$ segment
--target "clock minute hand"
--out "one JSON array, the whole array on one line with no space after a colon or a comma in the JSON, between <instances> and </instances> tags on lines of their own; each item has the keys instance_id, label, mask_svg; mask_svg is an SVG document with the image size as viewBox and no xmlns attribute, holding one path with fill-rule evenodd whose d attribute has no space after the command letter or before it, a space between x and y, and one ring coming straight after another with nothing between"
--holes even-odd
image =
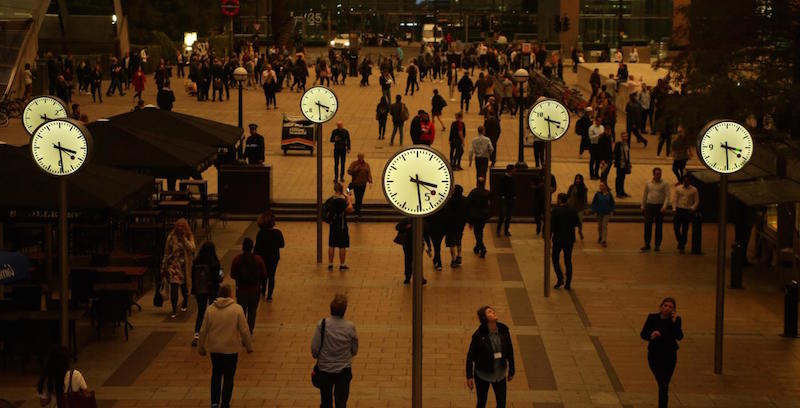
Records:
<instances>
[{"instance_id":1,"label":"clock minute hand","mask_svg":"<svg viewBox=\"0 0 800 408\"><path fill-rule=\"evenodd\" d=\"M421 179L417 179L411 178L411 181L416 183L420 184L433 188L437 188L438 186L438 185L420 180Z\"/></svg>"},{"instance_id":2,"label":"clock minute hand","mask_svg":"<svg viewBox=\"0 0 800 408\"><path fill-rule=\"evenodd\" d=\"M556 127L559 128L561 127L561 122L553 120L550 119L549 116L545 118L545 121L551 123L555 124Z\"/></svg>"},{"instance_id":3,"label":"clock minute hand","mask_svg":"<svg viewBox=\"0 0 800 408\"><path fill-rule=\"evenodd\" d=\"M421 197L420 184L418 174L416 176L416 180L412 179L412 181L415 181L417 185L418 199L420 212L422 209L422 202Z\"/></svg>"},{"instance_id":4,"label":"clock minute hand","mask_svg":"<svg viewBox=\"0 0 800 408\"><path fill-rule=\"evenodd\" d=\"M322 104L318 101L317 100L316 105L319 107L326 109L326 111L330 111L330 108L327 106Z\"/></svg>"},{"instance_id":5,"label":"clock minute hand","mask_svg":"<svg viewBox=\"0 0 800 408\"><path fill-rule=\"evenodd\" d=\"M73 154L77 154L77 152L73 150L59 146L61 145L55 145L54 143L53 147L61 151L62 151Z\"/></svg>"},{"instance_id":6,"label":"clock minute hand","mask_svg":"<svg viewBox=\"0 0 800 408\"><path fill-rule=\"evenodd\" d=\"M54 148L59 151L59 165L62 173L64 172L63 159L63 152L59 141L58 145L55 145L54 143Z\"/></svg>"}]
</instances>

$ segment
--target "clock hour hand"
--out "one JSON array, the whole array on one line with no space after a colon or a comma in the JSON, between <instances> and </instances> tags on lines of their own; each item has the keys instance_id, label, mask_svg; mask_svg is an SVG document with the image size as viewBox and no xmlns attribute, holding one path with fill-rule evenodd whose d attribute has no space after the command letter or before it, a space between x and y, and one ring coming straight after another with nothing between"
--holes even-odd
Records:
<instances>
[{"instance_id":1,"label":"clock hour hand","mask_svg":"<svg viewBox=\"0 0 800 408\"><path fill-rule=\"evenodd\" d=\"M412 177L410 177L410 181L413 182L426 186L433 188L437 188L438 186L435 184L434 184L417 179L415 179Z\"/></svg>"},{"instance_id":2,"label":"clock hour hand","mask_svg":"<svg viewBox=\"0 0 800 408\"><path fill-rule=\"evenodd\" d=\"M42 114L41 117L42 119L46 120L50 120L47 116L46 114Z\"/></svg>"},{"instance_id":3,"label":"clock hour hand","mask_svg":"<svg viewBox=\"0 0 800 408\"><path fill-rule=\"evenodd\" d=\"M326 109L326 112L329 112L330 110L331 109L327 106L322 104L318 101L317 100L316 104L318 107Z\"/></svg>"},{"instance_id":4,"label":"clock hour hand","mask_svg":"<svg viewBox=\"0 0 800 408\"><path fill-rule=\"evenodd\" d=\"M68 153L74 154L78 153L76 151L63 147L60 146L60 142L59 145L54 144L53 147L57 149Z\"/></svg>"},{"instance_id":5,"label":"clock hour hand","mask_svg":"<svg viewBox=\"0 0 800 408\"><path fill-rule=\"evenodd\" d=\"M545 118L545 120L546 122L556 124L554 125L558 128L561 128L561 122L553 120L550 119L549 116Z\"/></svg>"}]
</instances>

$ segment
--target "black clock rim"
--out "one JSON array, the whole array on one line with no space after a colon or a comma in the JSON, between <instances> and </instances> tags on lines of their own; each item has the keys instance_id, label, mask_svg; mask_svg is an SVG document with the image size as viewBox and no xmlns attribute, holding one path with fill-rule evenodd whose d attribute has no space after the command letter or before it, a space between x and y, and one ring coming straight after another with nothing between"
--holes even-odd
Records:
<instances>
[{"instance_id":1,"label":"black clock rim","mask_svg":"<svg viewBox=\"0 0 800 408\"><path fill-rule=\"evenodd\" d=\"M51 99L56 101L63 107L65 112L67 116L64 118L58 118L63 119L69 118L69 108L65 102L59 98L55 96L49 95L39 95L30 99L23 109L23 114L22 118L21 118L24 130L32 137L38 127L31 132L25 125L25 121L24 114L25 110L37 99Z\"/></svg>"},{"instance_id":2,"label":"black clock rim","mask_svg":"<svg viewBox=\"0 0 800 408\"><path fill-rule=\"evenodd\" d=\"M387 161L381 175L381 188L388 203L399 212L406 216L413 218L423 218L434 214L444 208L452 196L455 185L454 175L448 159L440 152L435 148L425 145L416 144L401 149L395 152ZM416 214L410 213L395 205L390 198L386 189L385 177L388 166L394 159L403 153L410 150L418 150L418 149L430 151L438 156L444 163L450 175L451 183L447 196L441 205L434 210L424 214Z\"/></svg>"},{"instance_id":3,"label":"black clock rim","mask_svg":"<svg viewBox=\"0 0 800 408\"><path fill-rule=\"evenodd\" d=\"M571 125L571 117L569 109L565 106L562 102L552 98L543 98L534 103L530 108L527 120L528 124L528 128L530 132L536 140L547 142L552 142L557 141L566 136L569 129ZM567 113L567 124L564 131L564 134L558 138L555 139L543 138L537 135L530 127L530 115L533 111L536 106L547 101L556 102L564 108Z\"/></svg>"},{"instance_id":4,"label":"black clock rim","mask_svg":"<svg viewBox=\"0 0 800 408\"><path fill-rule=\"evenodd\" d=\"M320 85L314 86L305 91L301 97L298 103L298 107L300 108L301 113L305 119L314 123L321 124L331 121L338 111L339 102L338 97L332 88ZM314 120L308 117L302 109L302 104L303 98L307 93L316 88L322 88L330 91L336 101L337 108L333 115L328 119L324 121L320 121Z\"/></svg>"},{"instance_id":5,"label":"black clock rim","mask_svg":"<svg viewBox=\"0 0 800 408\"><path fill-rule=\"evenodd\" d=\"M86 168L86 164L90 162L93 156L93 139L91 133L82 122L71 118L67 118L63 119L57 119L42 123L36 129L31 136L31 140L28 145L28 149L36 167L40 169L44 173L49 176L58 178L61 177L68 177L77 174ZM51 123L60 121L68 123L78 128L82 133L87 142L87 154L86 159L76 171L68 174L60 175L52 174L41 167L36 160L33 151L33 143L32 143L34 135L44 126Z\"/></svg>"},{"instance_id":6,"label":"black clock rim","mask_svg":"<svg viewBox=\"0 0 800 408\"><path fill-rule=\"evenodd\" d=\"M709 122L701 129L697 137L695 148L699 159L706 168L718 174L733 174L738 172L745 168L752 158L755 148L755 143L751 132L745 125L738 121L730 119L717 119ZM739 169L729 172L722 172L712 167L707 163L702 154L702 144L704 136L710 129L718 124L724 122L728 122L737 124L746 130L753 144L753 148L749 156L743 165Z\"/></svg>"}]
</instances>

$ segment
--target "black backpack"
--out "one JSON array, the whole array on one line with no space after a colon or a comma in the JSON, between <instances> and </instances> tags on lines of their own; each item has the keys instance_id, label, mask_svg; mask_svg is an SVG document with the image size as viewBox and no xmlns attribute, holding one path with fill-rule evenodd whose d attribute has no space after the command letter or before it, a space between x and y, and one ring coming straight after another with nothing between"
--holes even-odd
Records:
<instances>
[{"instance_id":1,"label":"black backpack","mask_svg":"<svg viewBox=\"0 0 800 408\"><path fill-rule=\"evenodd\" d=\"M329 197L325 202L322 207L322 220L328 224L331 224L334 220L336 216L336 212L333 208L333 197Z\"/></svg>"}]
</instances>

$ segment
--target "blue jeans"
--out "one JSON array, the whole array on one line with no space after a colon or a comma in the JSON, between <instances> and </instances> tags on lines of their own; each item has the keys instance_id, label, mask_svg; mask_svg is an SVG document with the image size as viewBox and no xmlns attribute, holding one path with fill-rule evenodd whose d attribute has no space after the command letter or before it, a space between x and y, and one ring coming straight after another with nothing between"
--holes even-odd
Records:
<instances>
[{"instance_id":1,"label":"blue jeans","mask_svg":"<svg viewBox=\"0 0 800 408\"><path fill-rule=\"evenodd\" d=\"M395 135L398 131L399 129L399 142L402 146L403 142L403 132L404 122L394 122L393 120L393 129L390 141L390 144L393 144L395 139Z\"/></svg>"}]
</instances>

